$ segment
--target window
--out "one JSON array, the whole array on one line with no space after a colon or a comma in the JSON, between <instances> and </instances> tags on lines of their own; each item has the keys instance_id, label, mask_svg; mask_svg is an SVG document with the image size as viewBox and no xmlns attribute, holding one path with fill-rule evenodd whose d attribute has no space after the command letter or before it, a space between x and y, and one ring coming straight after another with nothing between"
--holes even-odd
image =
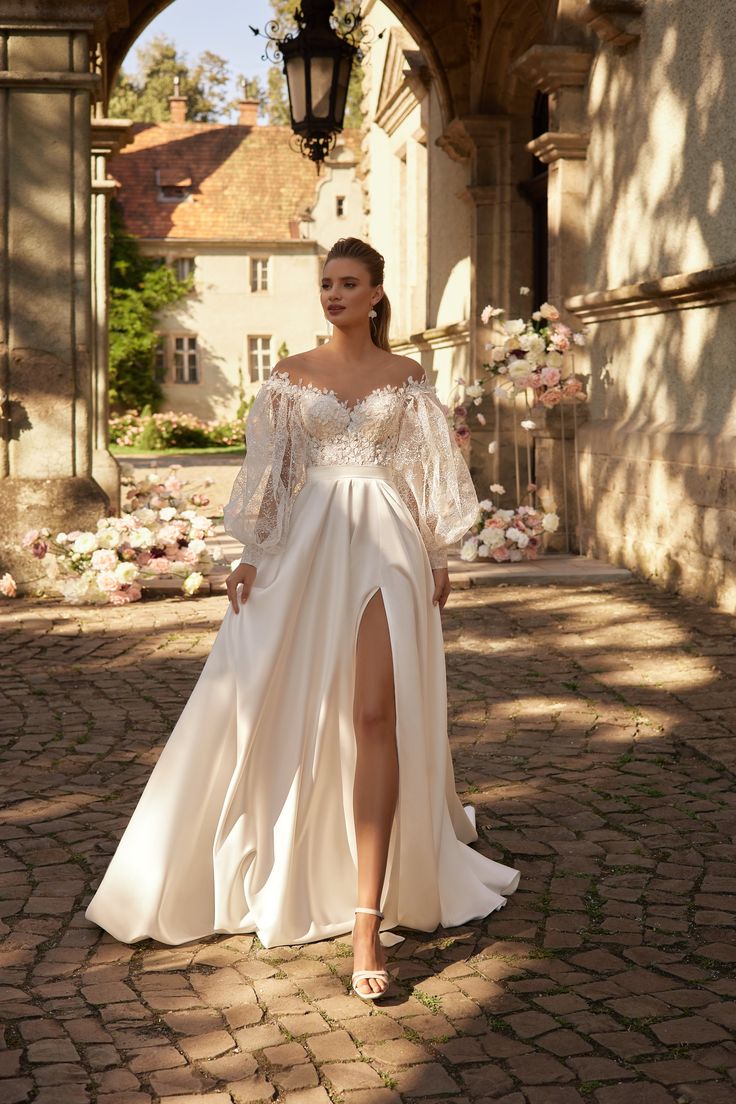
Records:
<instances>
[{"instance_id":1,"label":"window","mask_svg":"<svg viewBox=\"0 0 736 1104\"><path fill-rule=\"evenodd\" d=\"M251 292L265 291L269 291L269 258L265 257L252 257L250 267L250 276Z\"/></svg>"},{"instance_id":2,"label":"window","mask_svg":"<svg viewBox=\"0 0 736 1104\"><path fill-rule=\"evenodd\" d=\"M336 198L336 217L344 217L345 213L345 196L338 195Z\"/></svg>"},{"instance_id":3,"label":"window","mask_svg":"<svg viewBox=\"0 0 736 1104\"><path fill-rule=\"evenodd\" d=\"M263 381L270 373L272 364L271 359L271 335L248 336L248 360L249 374L251 382Z\"/></svg>"},{"instance_id":4,"label":"window","mask_svg":"<svg viewBox=\"0 0 736 1104\"><path fill-rule=\"evenodd\" d=\"M188 383L200 383L200 377L196 334L181 334L161 333L155 352L154 364L156 377L163 382Z\"/></svg>"},{"instance_id":5,"label":"window","mask_svg":"<svg viewBox=\"0 0 736 1104\"><path fill-rule=\"evenodd\" d=\"M195 266L195 257L178 257L174 259L173 266L177 280L183 281L194 274Z\"/></svg>"},{"instance_id":6,"label":"window","mask_svg":"<svg viewBox=\"0 0 736 1104\"><path fill-rule=\"evenodd\" d=\"M199 383L199 370L195 335L175 336L174 341L174 354L173 358L174 372L174 382L181 383Z\"/></svg>"}]
</instances>

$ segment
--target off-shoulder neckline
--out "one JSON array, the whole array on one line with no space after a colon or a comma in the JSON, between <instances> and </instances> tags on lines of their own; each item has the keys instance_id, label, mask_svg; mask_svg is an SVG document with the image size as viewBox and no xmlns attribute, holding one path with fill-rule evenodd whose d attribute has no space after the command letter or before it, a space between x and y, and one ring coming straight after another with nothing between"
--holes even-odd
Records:
<instances>
[{"instance_id":1,"label":"off-shoulder neckline","mask_svg":"<svg viewBox=\"0 0 736 1104\"><path fill-rule=\"evenodd\" d=\"M426 376L417 380L412 374L400 384L387 384L376 387L351 405L347 400L340 398L332 388L322 388L310 381L303 383L301 379L297 382L291 379L287 372L273 369L267 380L279 379L289 386L297 390L310 391L325 395L329 395L340 405L351 413L364 404L375 395L383 393L401 393L408 389L411 384L420 385L424 384L430 386Z\"/></svg>"}]
</instances>

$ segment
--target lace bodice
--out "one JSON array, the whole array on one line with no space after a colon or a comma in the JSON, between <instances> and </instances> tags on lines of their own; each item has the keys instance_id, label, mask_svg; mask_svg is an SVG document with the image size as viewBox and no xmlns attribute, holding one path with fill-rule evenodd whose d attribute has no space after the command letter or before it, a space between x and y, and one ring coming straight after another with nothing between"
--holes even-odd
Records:
<instances>
[{"instance_id":1,"label":"lace bodice","mask_svg":"<svg viewBox=\"0 0 736 1104\"><path fill-rule=\"evenodd\" d=\"M413 515L434 568L447 565L447 548L456 542L477 519L478 501L469 470L449 428L443 407L428 380L411 376L402 384L377 387L353 405L339 398L333 390L290 380L287 373L274 370L258 391L246 420L246 457L224 514L225 529L244 544L242 562L257 564L263 555L280 548L287 534L292 503L304 484L307 466L341 464L382 464L394 469L397 490Z\"/></svg>"}]
</instances>

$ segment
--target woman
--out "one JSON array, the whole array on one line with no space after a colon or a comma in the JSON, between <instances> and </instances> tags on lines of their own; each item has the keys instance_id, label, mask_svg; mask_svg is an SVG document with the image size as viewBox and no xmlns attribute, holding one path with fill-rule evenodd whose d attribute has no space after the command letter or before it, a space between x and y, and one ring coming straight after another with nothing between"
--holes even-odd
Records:
<instances>
[{"instance_id":1,"label":"woman","mask_svg":"<svg viewBox=\"0 0 736 1104\"><path fill-rule=\"evenodd\" d=\"M478 836L456 793L447 733L446 677L440 612L450 592L446 549L463 535L477 517L478 498L437 396L415 361L389 353L390 306L383 289L383 257L358 238L335 243L322 267L321 302L334 334L324 346L281 361L257 393L246 422L247 455L225 511L225 528L245 545L240 564L227 579L229 606L207 662L171 737L166 744L86 915L125 943L149 937L174 945L214 933L256 932L264 946L305 943L353 931L354 991L369 1001L389 988L383 946L400 940L389 931L398 925L428 931L481 917L502 906L520 874L467 847Z\"/></svg>"}]
</instances>

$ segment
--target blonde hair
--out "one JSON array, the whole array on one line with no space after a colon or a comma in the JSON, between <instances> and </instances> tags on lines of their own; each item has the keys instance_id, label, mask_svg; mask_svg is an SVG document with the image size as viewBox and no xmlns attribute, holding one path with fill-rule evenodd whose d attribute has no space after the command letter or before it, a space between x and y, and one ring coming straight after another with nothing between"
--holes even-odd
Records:
<instances>
[{"instance_id":1,"label":"blonde hair","mask_svg":"<svg viewBox=\"0 0 736 1104\"><path fill-rule=\"evenodd\" d=\"M323 267L331 260L347 258L357 260L368 269L372 287L384 284L384 257L368 243L355 237L339 238L326 255ZM384 291L382 297L374 306L376 317L369 320L372 340L378 347L390 352L389 333L391 310L389 300Z\"/></svg>"}]
</instances>

